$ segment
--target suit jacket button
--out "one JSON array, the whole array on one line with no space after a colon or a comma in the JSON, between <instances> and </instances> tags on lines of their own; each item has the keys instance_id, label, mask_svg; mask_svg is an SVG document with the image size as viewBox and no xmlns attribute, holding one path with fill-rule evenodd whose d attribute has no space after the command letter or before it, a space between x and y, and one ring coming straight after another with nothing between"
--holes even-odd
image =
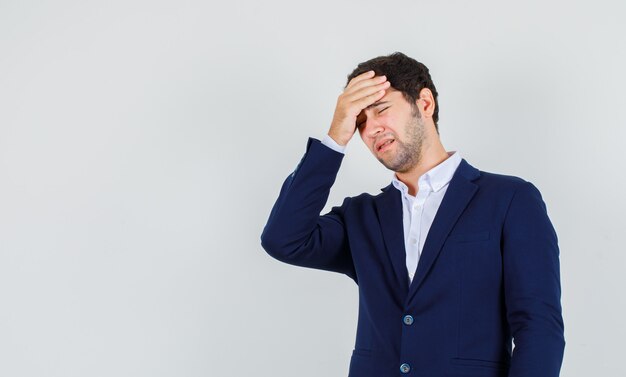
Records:
<instances>
[{"instance_id":1,"label":"suit jacket button","mask_svg":"<svg viewBox=\"0 0 626 377\"><path fill-rule=\"evenodd\" d=\"M405 363L401 365L400 368L401 373L406 374L410 372L410 365L406 363Z\"/></svg>"},{"instance_id":2,"label":"suit jacket button","mask_svg":"<svg viewBox=\"0 0 626 377\"><path fill-rule=\"evenodd\" d=\"M412 325L414 321L413 317L410 315L405 315L403 318L403 323L407 325Z\"/></svg>"}]
</instances>

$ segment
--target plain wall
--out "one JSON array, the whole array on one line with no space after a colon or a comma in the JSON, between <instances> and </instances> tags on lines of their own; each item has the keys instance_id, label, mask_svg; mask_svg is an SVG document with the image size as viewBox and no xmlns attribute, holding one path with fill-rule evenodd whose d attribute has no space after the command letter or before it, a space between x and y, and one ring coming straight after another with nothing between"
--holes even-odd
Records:
<instances>
[{"instance_id":1,"label":"plain wall","mask_svg":"<svg viewBox=\"0 0 626 377\"><path fill-rule=\"evenodd\" d=\"M439 93L441 139L447 150L455 150L481 170L524 177L540 189L559 237L566 342L562 376L626 376L622 353L626 253L620 238L625 225L624 124L625 54L624 1L317 1L26 1L0 1L0 376L25 376L337 376L346 375L356 329L357 286L343 275L289 266L270 258L260 246L260 235L280 187L304 154L308 137L323 138L348 74L360 61L399 50L428 65ZM390 182L393 173L383 167L356 136L350 143L326 209L364 191L375 194Z\"/></svg>"}]
</instances>

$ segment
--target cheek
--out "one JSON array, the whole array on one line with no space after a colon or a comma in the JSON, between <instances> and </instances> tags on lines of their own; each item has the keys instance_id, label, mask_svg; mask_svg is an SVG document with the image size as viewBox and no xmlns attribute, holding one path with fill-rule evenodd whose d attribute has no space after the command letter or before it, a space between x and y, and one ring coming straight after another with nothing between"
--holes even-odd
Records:
<instances>
[{"instance_id":1,"label":"cheek","mask_svg":"<svg viewBox=\"0 0 626 377\"><path fill-rule=\"evenodd\" d=\"M391 115L384 117L384 123L389 131L390 132L396 137L397 137L402 134L400 133L401 129L400 125L395 117Z\"/></svg>"},{"instance_id":2,"label":"cheek","mask_svg":"<svg viewBox=\"0 0 626 377\"><path fill-rule=\"evenodd\" d=\"M381 123L382 121L389 129L394 130L397 126L397 121L393 114L389 113L390 114L384 113L380 116Z\"/></svg>"}]
</instances>

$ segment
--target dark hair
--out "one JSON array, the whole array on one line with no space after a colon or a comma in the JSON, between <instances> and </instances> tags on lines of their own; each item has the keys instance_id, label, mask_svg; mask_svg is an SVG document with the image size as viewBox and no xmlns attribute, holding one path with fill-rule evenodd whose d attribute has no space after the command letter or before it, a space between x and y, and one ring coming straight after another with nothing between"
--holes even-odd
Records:
<instances>
[{"instance_id":1,"label":"dark hair","mask_svg":"<svg viewBox=\"0 0 626 377\"><path fill-rule=\"evenodd\" d=\"M401 92L406 100L410 103L413 109L418 113L415 102L418 98L419 92L424 88L428 88L432 92L435 103L435 107L433 115L433 120L438 133L438 113L439 107L437 99L438 94L427 67L423 64L411 58L400 52L395 52L389 55L377 57L361 63L348 75L346 86L355 77L362 73L372 70L374 70L376 76L385 75L393 88Z\"/></svg>"}]
</instances>

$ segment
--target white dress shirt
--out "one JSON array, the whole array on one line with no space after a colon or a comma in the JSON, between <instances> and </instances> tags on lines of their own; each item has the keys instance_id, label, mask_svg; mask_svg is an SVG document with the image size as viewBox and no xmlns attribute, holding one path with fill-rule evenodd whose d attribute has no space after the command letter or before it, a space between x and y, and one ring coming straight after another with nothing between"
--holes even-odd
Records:
<instances>
[{"instance_id":1,"label":"white dress shirt","mask_svg":"<svg viewBox=\"0 0 626 377\"><path fill-rule=\"evenodd\" d=\"M405 239L406 265L409 278L409 284L412 282L423 247L427 236L435 216L442 201L451 179L462 159L458 151L447 152L449 157L419 177L417 186L418 191L416 196L409 195L408 187L393 174L392 185L402 193L403 213L403 227ZM320 141L326 146L340 153L345 153L346 146L338 145L328 134Z\"/></svg>"}]
</instances>

